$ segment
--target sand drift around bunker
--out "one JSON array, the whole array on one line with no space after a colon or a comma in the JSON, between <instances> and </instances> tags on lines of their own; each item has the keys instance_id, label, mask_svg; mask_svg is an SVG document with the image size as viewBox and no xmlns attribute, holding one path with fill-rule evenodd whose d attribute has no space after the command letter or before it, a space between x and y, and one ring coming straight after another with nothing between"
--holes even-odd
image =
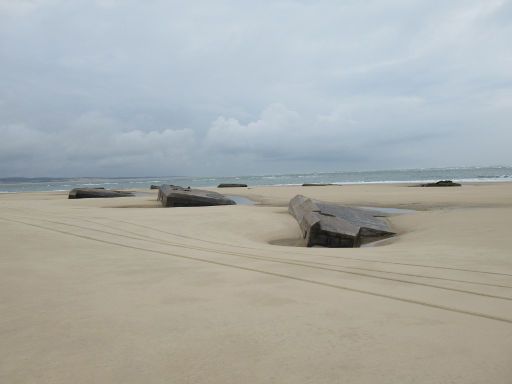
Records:
<instances>
[{"instance_id":1,"label":"sand drift around bunker","mask_svg":"<svg viewBox=\"0 0 512 384\"><path fill-rule=\"evenodd\" d=\"M236 205L236 202L216 192L209 191L198 189L185 188L172 185L163 185L159 187L158 199L162 204L163 207L184 207L205 206L228 205Z\"/></svg>"},{"instance_id":2,"label":"sand drift around bunker","mask_svg":"<svg viewBox=\"0 0 512 384\"><path fill-rule=\"evenodd\" d=\"M342 206L311 199L301 195L297 195L289 202L289 211L298 222L307 247L318 246L337 248L359 247L360 245L394 236L396 233L392 232L386 220L381 217L383 213L362 209Z\"/></svg>"}]
</instances>

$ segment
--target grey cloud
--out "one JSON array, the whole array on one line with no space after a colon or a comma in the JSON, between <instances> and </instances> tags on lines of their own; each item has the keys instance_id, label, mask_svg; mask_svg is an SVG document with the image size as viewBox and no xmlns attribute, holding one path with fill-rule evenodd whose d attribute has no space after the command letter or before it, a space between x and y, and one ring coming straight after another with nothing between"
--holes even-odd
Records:
<instances>
[{"instance_id":1,"label":"grey cloud","mask_svg":"<svg viewBox=\"0 0 512 384\"><path fill-rule=\"evenodd\" d=\"M389 0L385 1L311 1L213 2L85 0L0 0L0 133L2 137L0 176L93 174L100 175L154 174L255 173L343 169L512 163L510 152L503 143L512 139L508 125L512 117L512 39L511 0L458 0L447 2Z\"/></svg>"}]
</instances>

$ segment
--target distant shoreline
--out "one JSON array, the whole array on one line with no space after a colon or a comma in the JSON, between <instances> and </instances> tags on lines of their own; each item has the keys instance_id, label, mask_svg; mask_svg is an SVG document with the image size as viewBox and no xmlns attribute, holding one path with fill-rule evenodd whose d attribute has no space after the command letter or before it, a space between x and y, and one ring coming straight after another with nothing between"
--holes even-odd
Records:
<instances>
[{"instance_id":1,"label":"distant shoreline","mask_svg":"<svg viewBox=\"0 0 512 384\"><path fill-rule=\"evenodd\" d=\"M74 188L95 187L103 187L109 189L147 189L150 185L169 184L202 188L213 188L222 183L235 184L243 183L250 187L281 186L298 186L305 183L312 184L355 185L416 183L435 182L441 180L451 180L465 184L470 183L501 182L512 181L512 167L497 167L447 168L367 171L350 171L315 173L262 175L257 177L253 175L225 177L210 176L204 177L191 176L135 177L96 178L92 177L66 178L0 178L0 192L66 191Z\"/></svg>"},{"instance_id":2,"label":"distant shoreline","mask_svg":"<svg viewBox=\"0 0 512 384\"><path fill-rule=\"evenodd\" d=\"M410 186L412 187L427 182L433 182L438 180L415 180L411 181L396 181L354 182L334 183L323 186L307 186L305 190L311 190L311 188L322 188L348 186L374 185L401 186ZM512 179L490 180L461 180L455 179L452 181L460 182L463 188L465 186L470 186L502 184L512 183ZM66 189L25 190L16 190L10 191L0 190L0 194L12 194L35 193L66 193L77 186L71 186ZM248 186L248 189L255 188L291 188L302 187L302 184L274 184L270 185L252 185ZM136 188L120 188L113 186L106 188L116 190L142 192L149 191L149 185L145 188L138 187ZM199 186L200 188L211 189L217 189L216 185L211 185L207 186Z\"/></svg>"}]
</instances>

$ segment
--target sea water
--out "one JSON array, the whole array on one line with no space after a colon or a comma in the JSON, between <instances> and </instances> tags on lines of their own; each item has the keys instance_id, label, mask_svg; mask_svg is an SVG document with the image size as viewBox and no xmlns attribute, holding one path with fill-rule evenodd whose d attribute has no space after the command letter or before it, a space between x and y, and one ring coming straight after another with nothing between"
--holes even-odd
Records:
<instances>
[{"instance_id":1,"label":"sea water","mask_svg":"<svg viewBox=\"0 0 512 384\"><path fill-rule=\"evenodd\" d=\"M503 166L499 167L473 167L451 168L413 169L365 171L345 171L322 173L275 174L223 177L203 177L181 176L104 178L92 177L70 178L0 178L0 193L19 192L54 191L68 191L73 188L84 187L103 187L107 189L147 189L150 185L171 184L187 187L214 187L221 183L243 183L249 186L298 185L305 183L347 184L378 183L406 183L429 182L448 179L460 182L493 182L512 181L512 167Z\"/></svg>"}]
</instances>

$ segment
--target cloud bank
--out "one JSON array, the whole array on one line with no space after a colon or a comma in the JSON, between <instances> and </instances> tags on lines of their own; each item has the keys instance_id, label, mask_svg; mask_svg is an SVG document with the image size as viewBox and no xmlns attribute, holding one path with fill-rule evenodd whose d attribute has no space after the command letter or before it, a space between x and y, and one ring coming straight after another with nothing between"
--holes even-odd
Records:
<instances>
[{"instance_id":1,"label":"cloud bank","mask_svg":"<svg viewBox=\"0 0 512 384\"><path fill-rule=\"evenodd\" d=\"M501 0L436 2L391 0L362 2L316 1L209 2L86 0L67 2L62 0L0 1L0 176L39 176L218 175L471 165L512 164L512 126L512 1Z\"/></svg>"}]
</instances>

